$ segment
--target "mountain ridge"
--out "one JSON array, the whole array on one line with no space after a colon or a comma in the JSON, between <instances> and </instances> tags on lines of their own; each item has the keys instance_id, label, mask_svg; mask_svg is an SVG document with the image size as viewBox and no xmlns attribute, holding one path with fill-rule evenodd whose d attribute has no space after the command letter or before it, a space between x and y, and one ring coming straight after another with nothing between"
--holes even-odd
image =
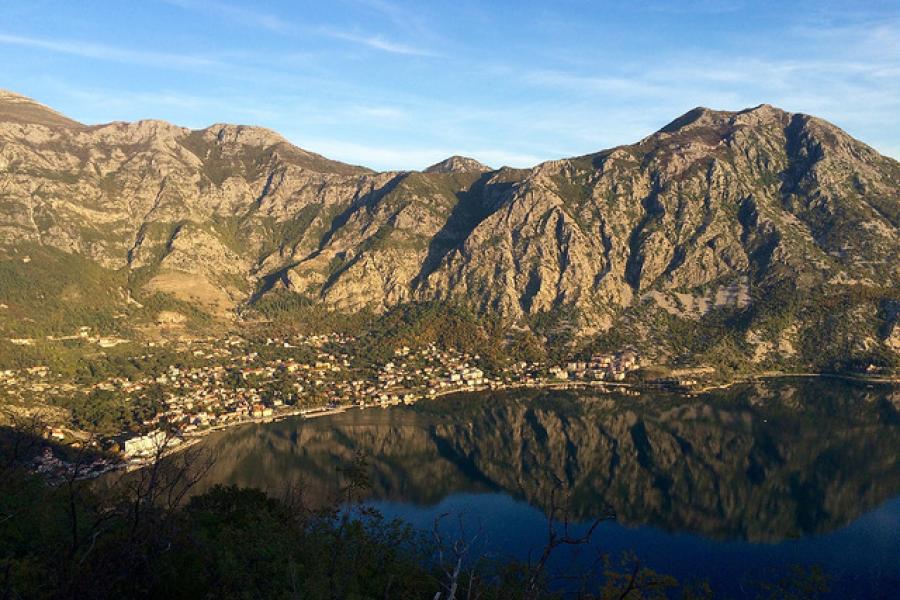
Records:
<instances>
[{"instance_id":1,"label":"mountain ridge","mask_svg":"<svg viewBox=\"0 0 900 600\"><path fill-rule=\"evenodd\" d=\"M67 253L117 274L121 298L163 295L228 323L266 297L286 295L339 311L381 313L411 302L459 302L532 331L545 341L608 347L629 342L664 363L701 363L726 350L758 368L810 362L810 340L821 334L835 361L893 363L900 348L900 326L892 306L900 300L900 165L822 119L763 105L736 112L694 108L640 141L577 157L543 162L530 169L491 169L467 157L453 156L423 171L379 172L334 161L294 146L270 129L219 123L196 131L154 120L84 126L19 95L0 93L0 217L0 252L10 261L28 248ZM841 297L842 307L827 316L815 306L830 297ZM34 309L8 297L3 302L24 316ZM8 321L3 328L12 334L22 328Z\"/></svg>"}]
</instances>

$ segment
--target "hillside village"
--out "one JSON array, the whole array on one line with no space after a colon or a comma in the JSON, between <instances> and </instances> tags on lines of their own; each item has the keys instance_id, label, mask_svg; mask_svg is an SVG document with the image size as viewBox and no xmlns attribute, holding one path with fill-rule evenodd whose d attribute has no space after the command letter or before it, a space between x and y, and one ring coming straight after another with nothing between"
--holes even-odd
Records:
<instances>
[{"instance_id":1,"label":"hillside village","mask_svg":"<svg viewBox=\"0 0 900 600\"><path fill-rule=\"evenodd\" d=\"M54 398L106 393L126 407L133 403L153 401L153 415L121 431L95 437L83 423L55 423L47 426L43 435L53 441L75 445L88 444L109 454L111 460L93 465L85 474L101 473L121 461L137 465L155 456L163 445L168 450L222 428L243 423L297 416L311 418L353 408L383 407L459 392L573 384L622 382L628 373L641 367L638 355L631 351L591 356L590 360L554 365L521 361L489 374L480 356L454 350L442 350L431 344L415 349L405 346L396 347L391 358L373 365L356 365L350 349L355 339L349 336L334 334L268 338L260 346L236 335L225 339L181 340L173 349L192 360L190 366L169 365L163 372L136 378L113 377L85 386L62 380L45 366L0 371L0 395L10 404L36 398L52 402ZM36 459L36 470L61 475L66 465L46 451ZM162 342L148 342L139 358L150 358L161 349ZM82 330L78 336L93 343L93 337Z\"/></svg>"}]
</instances>

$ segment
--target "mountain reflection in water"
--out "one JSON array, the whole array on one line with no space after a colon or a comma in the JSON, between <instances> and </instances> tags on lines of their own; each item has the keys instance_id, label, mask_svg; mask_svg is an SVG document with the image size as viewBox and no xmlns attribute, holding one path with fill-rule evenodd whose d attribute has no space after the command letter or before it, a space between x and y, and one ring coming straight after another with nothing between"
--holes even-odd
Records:
<instances>
[{"instance_id":1,"label":"mountain reflection in water","mask_svg":"<svg viewBox=\"0 0 900 600\"><path fill-rule=\"evenodd\" d=\"M350 411L333 417L245 426L210 436L204 444L216 454L216 462L203 483L204 489L218 482L256 487L276 493L292 484L302 488L308 503L327 502L342 484L338 470L360 452L368 458L372 500L417 510L458 494L501 493L540 509L546 509L551 490L558 485L568 496L572 520L589 520L611 509L620 524L652 526L667 531L699 534L710 539L770 542L831 532L900 493L900 388L862 386L833 380L788 380L775 383L750 384L693 398L646 392L639 398L593 392L538 391L467 394L420 402L414 406Z\"/></svg>"}]
</instances>

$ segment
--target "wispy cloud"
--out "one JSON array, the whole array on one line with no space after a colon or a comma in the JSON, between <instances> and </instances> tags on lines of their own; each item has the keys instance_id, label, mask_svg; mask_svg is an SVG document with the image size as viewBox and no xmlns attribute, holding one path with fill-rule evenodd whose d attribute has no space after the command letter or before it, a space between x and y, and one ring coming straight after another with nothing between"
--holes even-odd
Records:
<instances>
[{"instance_id":1,"label":"wispy cloud","mask_svg":"<svg viewBox=\"0 0 900 600\"><path fill-rule=\"evenodd\" d=\"M417 10L421 5L417 3L414 7L406 6L401 6L387 0L348 0L353 4L360 6L390 21L395 27L405 31L412 31L420 37L433 37L434 33L428 26L425 20Z\"/></svg>"},{"instance_id":2,"label":"wispy cloud","mask_svg":"<svg viewBox=\"0 0 900 600\"><path fill-rule=\"evenodd\" d=\"M594 94L598 93L628 96L642 96L664 92L662 88L658 85L642 79L627 76L583 74L556 70L535 70L523 72L521 76L522 81L527 84L556 89L562 88L571 91Z\"/></svg>"},{"instance_id":3,"label":"wispy cloud","mask_svg":"<svg viewBox=\"0 0 900 600\"><path fill-rule=\"evenodd\" d=\"M211 0L163 0L165 3L185 9L213 14L231 21L285 35L317 34L384 52L400 55L415 56L434 56L432 52L423 48L390 39L381 34L372 34L353 29L328 26L312 27L308 25L297 25L272 13ZM380 0L359 0L360 3L386 16L398 26L404 26L416 21L411 16L404 19L403 12L393 4Z\"/></svg>"},{"instance_id":4,"label":"wispy cloud","mask_svg":"<svg viewBox=\"0 0 900 600\"><path fill-rule=\"evenodd\" d=\"M353 164L359 164L381 170L404 170L412 168L419 169L424 168L454 154L442 148L412 148L408 147L400 148L383 145L370 145L338 139L302 137L288 134L288 138L294 143L302 147L311 149L328 157Z\"/></svg>"},{"instance_id":5,"label":"wispy cloud","mask_svg":"<svg viewBox=\"0 0 900 600\"><path fill-rule=\"evenodd\" d=\"M566 124L578 119L606 123L606 131L625 131L613 114L621 113L618 104L642 116L644 121L668 119L696 105L735 110L765 102L793 111L812 113L830 120L887 152L896 147L882 125L894 121L900 112L900 18L855 19L814 18L771 33L772 39L746 39L746 46L736 37L734 48L720 48L715 52L687 49L671 53L661 60L607 63L602 66L581 64L552 69L520 71L517 79L526 87L539 89L542 95L553 98L548 104L552 122L574 137L583 137ZM604 106L604 116L599 119L591 112L595 106ZM779 36L785 40L783 44L769 43ZM567 99L560 102L559 91L564 89Z\"/></svg>"},{"instance_id":6,"label":"wispy cloud","mask_svg":"<svg viewBox=\"0 0 900 600\"><path fill-rule=\"evenodd\" d=\"M208 67L220 64L216 61L202 56L127 49L93 42L56 40L0 33L0 44L19 46L39 49L63 54L110 61L158 67L194 68L201 67Z\"/></svg>"},{"instance_id":7,"label":"wispy cloud","mask_svg":"<svg viewBox=\"0 0 900 600\"><path fill-rule=\"evenodd\" d=\"M387 106L375 106L358 105L351 107L350 112L363 117L377 119L392 121L398 121L408 117L407 113L403 110L395 107Z\"/></svg>"},{"instance_id":8,"label":"wispy cloud","mask_svg":"<svg viewBox=\"0 0 900 600\"><path fill-rule=\"evenodd\" d=\"M303 147L340 159L381 168L420 168L454 154L468 154L490 165L530 166L543 160L586 153L640 139L696 105L733 111L765 102L826 118L882 151L898 156L896 117L900 112L900 19L888 0L860 4L834 0L784 8L768 0L763 10L747 0L688 0L672 10L699 15L650 15L645 10L669 10L663 0L639 7L617 0L609 3L616 10L596 9L523 11L514 3L413 4L408 0L337 0L337 7L312 13L292 3L253 3L249 0L157 0L167 4L164 17L180 10L178 26L151 32L152 46L87 35L77 42L79 28L45 22L40 13L0 33L0 50L6 49L5 85L39 94L46 78L71 79L73 74L40 59L46 73L23 65L50 52L86 58L55 62L79 65L78 86L119 86L87 97L50 90L49 98L80 119L163 117L193 127L215 120L260 124L290 134ZM100 60L195 72L197 77L110 78L118 71ZM555 12L560 16L553 26L536 30L529 23ZM177 52L187 38L198 42L193 54ZM694 34L708 25L721 25L720 31ZM217 24L227 24L234 35L223 35ZM685 21L684 31L672 25Z\"/></svg>"},{"instance_id":9,"label":"wispy cloud","mask_svg":"<svg viewBox=\"0 0 900 600\"><path fill-rule=\"evenodd\" d=\"M307 148L311 148L332 158L354 164L360 164L379 169L390 170L423 169L450 156L460 154L468 156L492 166L530 167L542 161L540 157L531 154L511 152L500 148L470 148L425 147L413 148L407 147L399 148L379 145L375 146L334 139L318 139L312 138L298 139L294 136L289 136L293 142Z\"/></svg>"},{"instance_id":10,"label":"wispy cloud","mask_svg":"<svg viewBox=\"0 0 900 600\"><path fill-rule=\"evenodd\" d=\"M507 166L517 168L528 168L548 159L533 154L523 153L495 148L476 148L469 150L465 150L456 153L474 158L484 164L497 168L503 166Z\"/></svg>"},{"instance_id":11,"label":"wispy cloud","mask_svg":"<svg viewBox=\"0 0 900 600\"><path fill-rule=\"evenodd\" d=\"M406 25L410 19L410 12L407 8L399 6L387 0L348 0L353 4L364 7L389 19L398 25Z\"/></svg>"},{"instance_id":12,"label":"wispy cloud","mask_svg":"<svg viewBox=\"0 0 900 600\"><path fill-rule=\"evenodd\" d=\"M373 49L394 54L413 56L435 56L435 53L425 49L391 40L379 34L372 35L366 34L362 34L352 31L337 29L329 27L318 28L318 32L326 36L364 46Z\"/></svg>"},{"instance_id":13,"label":"wispy cloud","mask_svg":"<svg viewBox=\"0 0 900 600\"><path fill-rule=\"evenodd\" d=\"M204 95L192 94L173 90L137 91L72 85L64 81L52 80L49 85L58 93L73 100L84 109L78 114L71 115L80 121L88 123L104 123L114 119L129 120L152 118L175 111L181 118L174 124L198 128L208 126L212 120L235 120L242 123L270 122L279 116L279 112L270 107L262 106L253 98L232 93L224 93Z\"/></svg>"},{"instance_id":14,"label":"wispy cloud","mask_svg":"<svg viewBox=\"0 0 900 600\"><path fill-rule=\"evenodd\" d=\"M654 1L634 4L637 9L652 12L672 14L708 14L713 15L737 12L746 8L747 2L740 0L680 0L674 3L668 0Z\"/></svg>"},{"instance_id":15,"label":"wispy cloud","mask_svg":"<svg viewBox=\"0 0 900 600\"><path fill-rule=\"evenodd\" d=\"M207 0L161 0L165 3L185 9L202 11L217 14L230 20L247 24L278 33L288 33L294 31L295 27L288 21L274 14L255 9L249 9L229 4Z\"/></svg>"}]
</instances>

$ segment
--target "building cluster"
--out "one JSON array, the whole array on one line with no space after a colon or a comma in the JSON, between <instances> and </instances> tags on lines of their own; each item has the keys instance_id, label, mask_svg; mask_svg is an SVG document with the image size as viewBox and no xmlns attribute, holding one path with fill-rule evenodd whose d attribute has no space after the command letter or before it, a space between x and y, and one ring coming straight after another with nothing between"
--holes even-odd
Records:
<instances>
[{"instance_id":1,"label":"building cluster","mask_svg":"<svg viewBox=\"0 0 900 600\"><path fill-rule=\"evenodd\" d=\"M153 386L165 391L161 409L144 424L155 429L148 434L125 434L118 439L118 449L128 459L142 459L156 451L163 426L182 436L196 435L235 423L293 415L311 416L352 406L362 407L385 406L458 391L471 391L502 386L502 379L489 379L477 364L480 357L453 351L441 351L432 345L415 351L405 347L396 349L392 360L367 368L353 368L345 347L350 340L339 337L313 336L288 341L268 339L265 344L286 348L308 345L316 349L315 360L303 363L287 357L262 362L257 352L236 351L228 354L232 360L226 361L220 348L216 361L208 365L185 368L170 366L166 372L153 378L135 381L117 380L119 391L127 396L139 396ZM231 347L242 347L240 343L232 342Z\"/></svg>"},{"instance_id":2,"label":"building cluster","mask_svg":"<svg viewBox=\"0 0 900 600\"><path fill-rule=\"evenodd\" d=\"M169 435L164 431L157 429L143 435L139 435L123 434L119 439L121 452L125 456L130 458L139 457L151 457L156 455L162 450L177 445L181 442L177 437Z\"/></svg>"},{"instance_id":3,"label":"building cluster","mask_svg":"<svg viewBox=\"0 0 900 600\"><path fill-rule=\"evenodd\" d=\"M629 372L640 368L639 356L633 350L609 354L595 354L587 361L576 361L568 363L565 370L566 377L570 379L583 380L623 381Z\"/></svg>"},{"instance_id":4,"label":"building cluster","mask_svg":"<svg viewBox=\"0 0 900 600\"><path fill-rule=\"evenodd\" d=\"M0 371L0 398L9 401L14 401L40 397L54 390L72 390L75 386L61 383L52 378L50 371L46 366L35 366L19 370L9 369Z\"/></svg>"},{"instance_id":5,"label":"building cluster","mask_svg":"<svg viewBox=\"0 0 900 600\"><path fill-rule=\"evenodd\" d=\"M121 344L127 343L131 340L114 336L105 336L91 333L91 328L87 326L80 326L76 334L58 336L50 335L44 336L43 340L54 342L80 341L95 344L103 348L111 348ZM8 341L14 345L25 346L34 346L42 338L8 338Z\"/></svg>"},{"instance_id":6,"label":"building cluster","mask_svg":"<svg viewBox=\"0 0 900 600\"><path fill-rule=\"evenodd\" d=\"M414 349L405 346L394 349L390 359L363 366L354 364L352 337L335 334L271 338L255 343L234 335L226 339L180 340L172 350L186 359L164 365L162 370L136 378L113 377L87 387L56 381L45 367L36 367L28 371L0 371L0 385L10 390L31 386L43 395L86 393L98 388L115 394L125 405L152 398L156 414L143 420L139 429L106 440L106 446L128 459L141 460L155 454L163 437L168 447L173 433L176 438L195 436L234 424L297 415L313 416L354 406L363 408L396 404L455 392L537 386L556 380L588 380L621 381L627 372L639 367L638 357L632 352L593 356L589 361L568 363L567 367L549 368L539 363L519 362L488 375L484 370L480 356L453 350L442 350L432 344ZM152 362L161 343L150 342L136 358ZM62 441L68 431L55 426L47 436Z\"/></svg>"},{"instance_id":7,"label":"building cluster","mask_svg":"<svg viewBox=\"0 0 900 600\"><path fill-rule=\"evenodd\" d=\"M386 393L406 392L423 393L433 395L443 390L461 391L479 389L492 383L476 365L480 357L454 351L442 351L432 344L416 351L404 346L394 351L395 359L379 366L377 377L381 389L367 389L370 395L377 395L378 400L383 400Z\"/></svg>"}]
</instances>

